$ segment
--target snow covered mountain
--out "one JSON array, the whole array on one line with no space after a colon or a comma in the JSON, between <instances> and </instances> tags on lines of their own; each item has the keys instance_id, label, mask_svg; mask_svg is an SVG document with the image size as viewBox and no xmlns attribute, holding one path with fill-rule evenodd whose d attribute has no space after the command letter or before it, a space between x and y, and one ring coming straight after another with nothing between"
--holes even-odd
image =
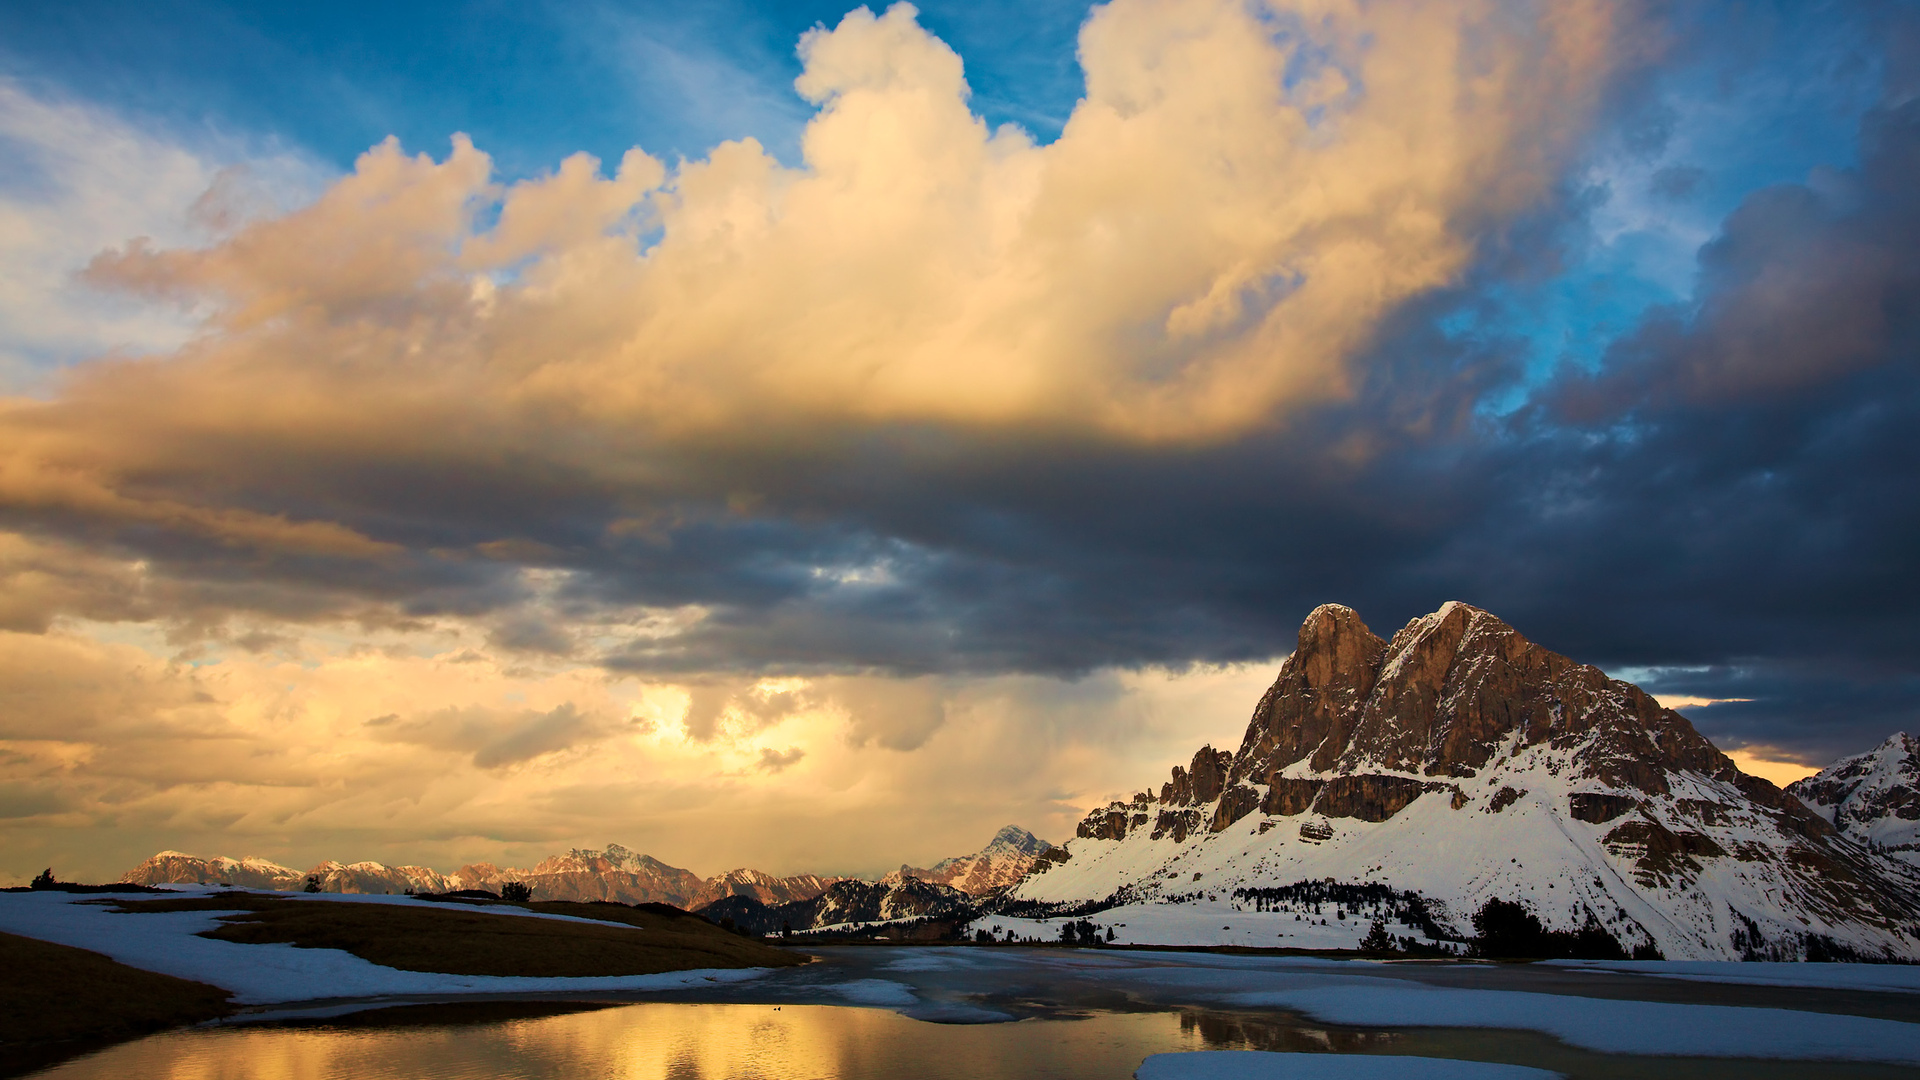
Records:
<instances>
[{"instance_id":1,"label":"snow covered mountain","mask_svg":"<svg viewBox=\"0 0 1920 1080\"><path fill-rule=\"evenodd\" d=\"M181 852L170 850L159 852L125 875L124 881L140 885L218 883L258 889L299 889L305 875L293 869L256 856L249 856L239 859L222 856L204 859Z\"/></svg>"},{"instance_id":2,"label":"snow covered mountain","mask_svg":"<svg viewBox=\"0 0 1920 1080\"><path fill-rule=\"evenodd\" d=\"M328 860L304 872L253 856L237 859L221 856L205 859L175 851L167 851L154 855L125 876L122 880L143 885L202 883L221 883L247 888L290 890L303 889L309 877L318 877L321 891L345 893L402 893L408 891L442 892L465 887L455 878L420 866L388 866L373 861L345 864Z\"/></svg>"},{"instance_id":3,"label":"snow covered mountain","mask_svg":"<svg viewBox=\"0 0 1920 1080\"><path fill-rule=\"evenodd\" d=\"M1354 944L1374 917L1396 922L1390 933L1421 939L1471 936L1470 917L1490 899L1519 902L1553 931L1601 930L1629 953L1656 950L1673 959L1920 956L1920 873L1848 837L1766 780L1743 774L1684 719L1637 688L1531 643L1495 616L1457 601L1413 622L1384 642L1351 609L1328 604L1311 613L1234 754L1204 747L1160 789L1091 812L1061 855L1043 861L1005 897L1004 913L1104 913L1133 940L1193 924L1215 937L1251 944Z\"/></svg>"},{"instance_id":4,"label":"snow covered mountain","mask_svg":"<svg viewBox=\"0 0 1920 1080\"><path fill-rule=\"evenodd\" d=\"M1899 732L1870 752L1841 760L1817 774L1789 785L1787 790L1847 837L1867 840L1880 851L1920 867L1920 739Z\"/></svg>"},{"instance_id":5,"label":"snow covered mountain","mask_svg":"<svg viewBox=\"0 0 1920 1080\"><path fill-rule=\"evenodd\" d=\"M1000 829L984 849L973 854L945 859L924 870L905 865L885 879L889 882L909 877L949 886L969 895L976 896L1015 884L1025 876L1039 858L1052 849L1051 845L1018 826L1008 825Z\"/></svg>"},{"instance_id":6,"label":"snow covered mountain","mask_svg":"<svg viewBox=\"0 0 1920 1080\"><path fill-rule=\"evenodd\" d=\"M201 858L174 851L158 853L128 873L123 880L139 884L225 883L248 888L299 890L310 877L318 877L321 891L347 893L444 892L461 889L485 889L496 892L508 881L527 883L537 899L582 901L609 900L626 903L663 902L690 909L730 896L748 896L770 906L815 898L841 878L812 875L780 877L748 869L736 870L708 879L615 844L602 851L578 849L547 858L529 869L502 868L489 863L471 864L450 875L419 866L389 866L376 862L340 863L328 860L304 873L263 859Z\"/></svg>"}]
</instances>

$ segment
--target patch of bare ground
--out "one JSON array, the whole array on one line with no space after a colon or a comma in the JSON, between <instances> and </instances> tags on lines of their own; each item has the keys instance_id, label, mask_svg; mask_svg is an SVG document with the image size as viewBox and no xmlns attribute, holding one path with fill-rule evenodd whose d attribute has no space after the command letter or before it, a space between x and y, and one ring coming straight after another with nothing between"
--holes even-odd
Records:
<instances>
[{"instance_id":1,"label":"patch of bare ground","mask_svg":"<svg viewBox=\"0 0 1920 1080\"><path fill-rule=\"evenodd\" d=\"M291 1018L255 1023L251 1027L340 1030L377 1030L495 1024L547 1018L622 1006L629 1002L581 1001L529 1001L489 1000L469 1002L442 1002L380 1007L324 1018Z\"/></svg>"},{"instance_id":2,"label":"patch of bare ground","mask_svg":"<svg viewBox=\"0 0 1920 1080\"><path fill-rule=\"evenodd\" d=\"M18 1076L111 1044L171 1028L224 1016L232 1012L228 990L129 967L94 952L0 932L0 1035L0 1076Z\"/></svg>"},{"instance_id":3,"label":"patch of bare ground","mask_svg":"<svg viewBox=\"0 0 1920 1080\"><path fill-rule=\"evenodd\" d=\"M600 977L642 975L702 968L784 967L804 963L806 958L724 930L700 918L650 905L642 909L614 903L539 902L511 907L620 925L595 925L493 912L487 906L367 903L234 893L181 899L119 902L115 910L125 913L241 909L201 936L247 944L286 943L302 948L340 949L373 963L402 970L461 975L524 977Z\"/></svg>"}]
</instances>

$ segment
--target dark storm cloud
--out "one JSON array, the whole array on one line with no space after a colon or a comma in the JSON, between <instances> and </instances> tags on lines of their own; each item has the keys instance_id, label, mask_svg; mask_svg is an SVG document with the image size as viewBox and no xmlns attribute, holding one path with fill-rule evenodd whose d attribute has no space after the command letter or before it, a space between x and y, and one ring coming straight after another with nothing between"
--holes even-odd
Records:
<instances>
[{"instance_id":1,"label":"dark storm cloud","mask_svg":"<svg viewBox=\"0 0 1920 1080\"><path fill-rule=\"evenodd\" d=\"M1826 762L1873 747L1894 732L1919 728L1920 674L1894 667L1867 665L1835 659L1823 662L1777 661L1748 667L1733 665L1658 671L1642 683L1657 692L1716 700L1712 704L1680 710L1704 733L1724 747L1756 744L1802 755L1809 761Z\"/></svg>"}]
</instances>

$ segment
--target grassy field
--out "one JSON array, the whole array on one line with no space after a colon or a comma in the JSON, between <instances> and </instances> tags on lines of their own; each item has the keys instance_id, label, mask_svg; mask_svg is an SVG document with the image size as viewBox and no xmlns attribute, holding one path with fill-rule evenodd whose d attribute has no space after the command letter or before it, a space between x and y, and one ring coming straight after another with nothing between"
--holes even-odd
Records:
<instances>
[{"instance_id":1,"label":"grassy field","mask_svg":"<svg viewBox=\"0 0 1920 1080\"><path fill-rule=\"evenodd\" d=\"M263 894L228 894L146 901L119 901L114 910L127 913L243 909L203 936L248 944L285 943L298 947L339 949L379 965L410 971L483 976L572 977L641 975L699 968L780 967L806 963L806 957L735 935L696 917L656 907L638 908L608 903L539 902L512 907L621 925L591 925L497 913L489 905L368 903L294 899Z\"/></svg>"},{"instance_id":2,"label":"grassy field","mask_svg":"<svg viewBox=\"0 0 1920 1080\"><path fill-rule=\"evenodd\" d=\"M226 1015L232 1011L227 990L132 968L86 950L0 933L0 1030L0 1077L21 1075L102 1046L162 1030Z\"/></svg>"}]
</instances>

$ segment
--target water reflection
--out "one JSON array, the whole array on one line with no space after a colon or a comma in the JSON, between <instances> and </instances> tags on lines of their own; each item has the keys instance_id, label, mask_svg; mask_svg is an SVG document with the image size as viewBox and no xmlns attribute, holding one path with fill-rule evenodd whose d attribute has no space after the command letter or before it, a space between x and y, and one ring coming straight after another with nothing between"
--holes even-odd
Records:
<instances>
[{"instance_id":1,"label":"water reflection","mask_svg":"<svg viewBox=\"0 0 1920 1080\"><path fill-rule=\"evenodd\" d=\"M70 1080L137 1077L185 1080L320 1080L324 1078L606 1078L610 1080L804 1080L849 1077L979 1080L984 1077L1025 1077L1079 1080L1127 1078L1148 1054L1177 1050L1254 1046L1331 1049L1328 1032L1288 1034L1282 1026L1208 1014L1092 1012L1079 1019L1035 1019L992 1025L933 1025L881 1010L806 1005L636 1004L557 1016L474 1024L434 1024L420 1027L228 1028L166 1034L111 1049L40 1074Z\"/></svg>"},{"instance_id":2,"label":"water reflection","mask_svg":"<svg viewBox=\"0 0 1920 1080\"><path fill-rule=\"evenodd\" d=\"M995 1024L933 1024L885 1010L816 1005L649 1003L594 1006L547 1004L469 1004L388 1009L316 1027L243 1026L169 1033L121 1045L35 1075L66 1080L415 1080L590 1078L597 1080L991 1080L1000 1076L1049 1080L1126 1080L1151 1053L1207 1049L1419 1055L1522 1064L1557 1072L1576 1080L1801 1080L1806 1076L1910 1079L1912 1070L1877 1065L1603 1055L1581 1051L1534 1032L1462 1029L1367 1030L1325 1026L1286 1012L1166 1011L1056 1010L1049 1016Z\"/></svg>"}]
</instances>

